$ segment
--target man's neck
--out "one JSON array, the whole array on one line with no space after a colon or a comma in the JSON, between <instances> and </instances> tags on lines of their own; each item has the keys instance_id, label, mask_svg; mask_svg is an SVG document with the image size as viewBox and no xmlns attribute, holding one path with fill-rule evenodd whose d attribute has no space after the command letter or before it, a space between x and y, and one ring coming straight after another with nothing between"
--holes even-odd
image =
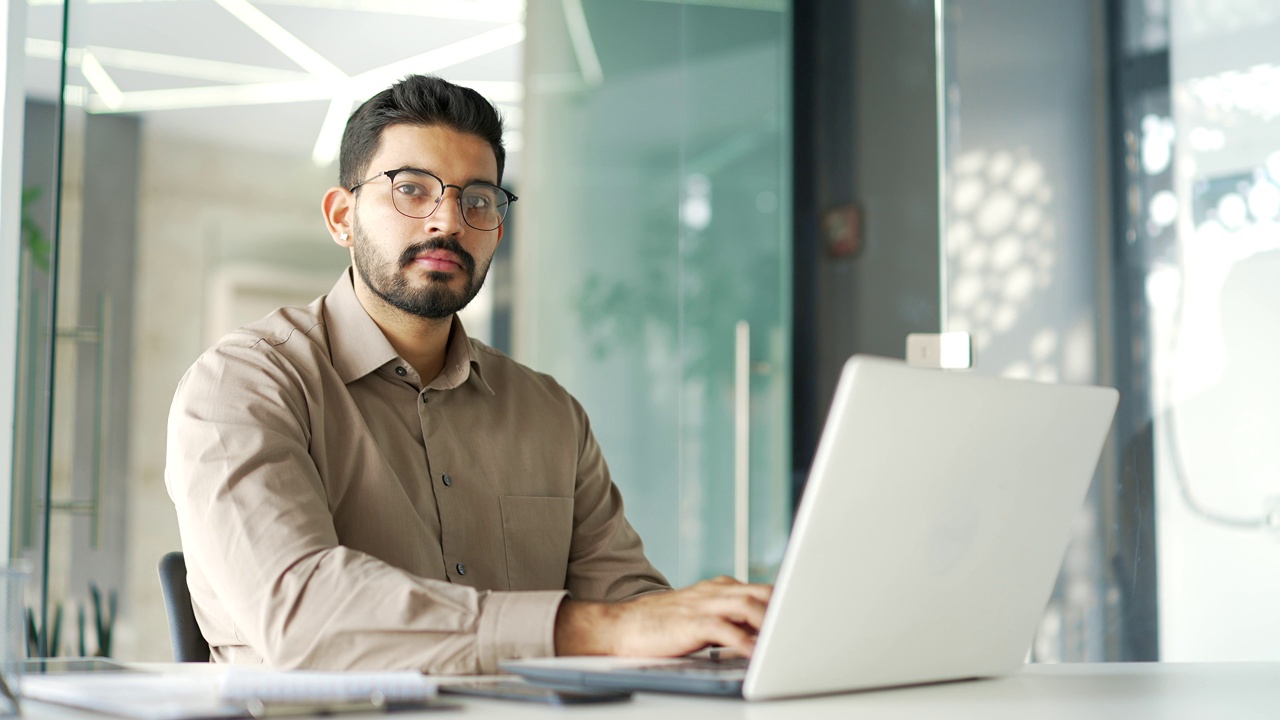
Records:
<instances>
[{"instance_id":1,"label":"man's neck","mask_svg":"<svg viewBox=\"0 0 1280 720\"><path fill-rule=\"evenodd\" d=\"M438 376L443 368L454 316L440 319L422 318L392 306L357 280L354 285L357 299L399 355L403 358L416 370L423 385L427 385Z\"/></svg>"}]
</instances>

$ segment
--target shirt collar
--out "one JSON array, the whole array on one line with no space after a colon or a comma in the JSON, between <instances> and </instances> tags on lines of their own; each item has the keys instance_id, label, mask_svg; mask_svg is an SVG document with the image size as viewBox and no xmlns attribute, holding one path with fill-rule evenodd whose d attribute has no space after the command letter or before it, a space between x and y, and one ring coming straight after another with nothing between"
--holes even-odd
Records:
<instances>
[{"instance_id":1,"label":"shirt collar","mask_svg":"<svg viewBox=\"0 0 1280 720\"><path fill-rule=\"evenodd\" d=\"M392 362L403 362L396 351L359 301L354 290L352 268L347 268L328 295L325 306L326 324L330 345L331 360L344 384L348 384ZM480 360L476 353L460 319L455 315L452 323L443 371L426 386L433 389L451 389L461 386L473 377L481 388L491 395L496 394L482 376Z\"/></svg>"},{"instance_id":2,"label":"shirt collar","mask_svg":"<svg viewBox=\"0 0 1280 720\"><path fill-rule=\"evenodd\" d=\"M474 378L479 386L489 394L494 395L495 393L482 376L480 360L463 326L461 319L455 314L452 324L443 367L438 377L426 386L430 389L453 389L466 383L469 379Z\"/></svg>"}]
</instances>

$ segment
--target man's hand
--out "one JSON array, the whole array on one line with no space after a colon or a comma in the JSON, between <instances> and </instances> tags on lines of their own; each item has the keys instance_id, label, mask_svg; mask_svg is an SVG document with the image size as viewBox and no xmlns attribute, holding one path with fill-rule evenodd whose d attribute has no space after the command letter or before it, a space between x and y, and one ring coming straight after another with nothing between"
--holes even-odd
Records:
<instances>
[{"instance_id":1,"label":"man's hand","mask_svg":"<svg viewBox=\"0 0 1280 720\"><path fill-rule=\"evenodd\" d=\"M772 585L743 584L729 577L719 577L679 590L652 594L619 603L604 603L567 600L561 606L555 624L556 655L601 655L671 657L683 655L716 644L750 656L772 592Z\"/></svg>"}]
</instances>

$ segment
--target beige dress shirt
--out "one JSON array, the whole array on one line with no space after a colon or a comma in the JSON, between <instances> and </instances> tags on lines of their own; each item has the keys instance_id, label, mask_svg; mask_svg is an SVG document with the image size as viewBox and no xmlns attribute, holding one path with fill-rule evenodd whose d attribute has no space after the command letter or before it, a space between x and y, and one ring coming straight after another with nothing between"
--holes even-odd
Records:
<instances>
[{"instance_id":1,"label":"beige dress shirt","mask_svg":"<svg viewBox=\"0 0 1280 720\"><path fill-rule=\"evenodd\" d=\"M644 555L641 540L623 515L623 505L581 405L555 381L468 337L455 318L441 374L425 384L397 353L359 303L348 270L330 292L305 308L285 308L224 338L201 356L178 385L168 426L166 484L176 507L196 618L217 662L260 663L283 668L365 669L410 668L436 673L494 673L500 659L554 654L554 619L566 592L576 599L617 601L669 586Z\"/></svg>"}]
</instances>

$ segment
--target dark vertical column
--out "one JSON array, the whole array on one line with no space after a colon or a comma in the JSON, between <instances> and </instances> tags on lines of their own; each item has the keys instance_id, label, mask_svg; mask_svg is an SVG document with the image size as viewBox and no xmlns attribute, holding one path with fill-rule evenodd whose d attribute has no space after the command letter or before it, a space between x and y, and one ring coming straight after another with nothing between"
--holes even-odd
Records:
<instances>
[{"instance_id":1,"label":"dark vertical column","mask_svg":"<svg viewBox=\"0 0 1280 720\"><path fill-rule=\"evenodd\" d=\"M812 459L840 370L847 356L859 352L902 357L907 333L937 331L939 324L938 156L933 3L916 0L889 3L840 0L796 0L793 13L794 79L794 183L793 478L797 500ZM841 222L853 219L853 230L841 234Z\"/></svg>"},{"instance_id":2,"label":"dark vertical column","mask_svg":"<svg viewBox=\"0 0 1280 720\"><path fill-rule=\"evenodd\" d=\"M1117 598L1108 620L1114 640L1109 646L1117 661L1157 661L1159 657L1159 621L1156 540L1150 354L1151 339L1145 288L1147 249L1137 213L1145 203L1132 201L1144 192L1138 181L1139 99L1154 93L1169 97L1169 58L1167 52L1130 55L1124 41L1126 23L1139 20L1126 16L1125 1L1111 0L1107 3L1109 75L1109 149L1113 210L1112 225L1113 309L1116 385L1122 397L1112 429L1121 444L1114 484L1103 488L1102 502L1107 505L1112 522L1105 524L1109 580Z\"/></svg>"}]
</instances>

